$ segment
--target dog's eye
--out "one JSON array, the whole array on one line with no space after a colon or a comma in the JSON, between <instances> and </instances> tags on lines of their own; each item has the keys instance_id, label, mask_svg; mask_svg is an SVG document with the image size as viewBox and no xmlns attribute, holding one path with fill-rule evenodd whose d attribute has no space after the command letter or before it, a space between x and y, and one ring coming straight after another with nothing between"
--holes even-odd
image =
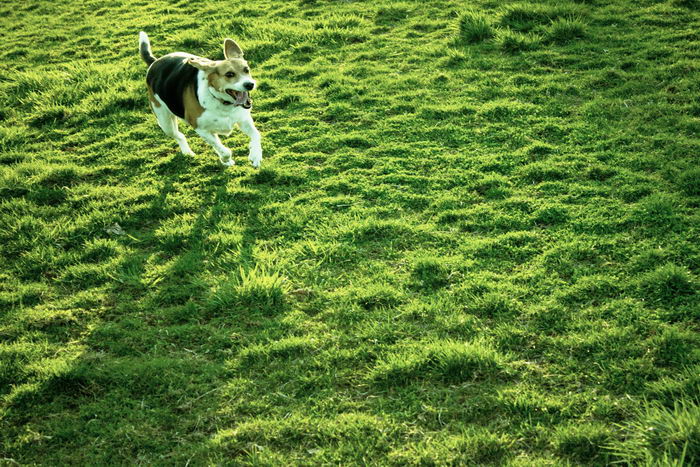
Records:
<instances>
[{"instance_id":1,"label":"dog's eye","mask_svg":"<svg viewBox=\"0 0 700 467\"><path fill-rule=\"evenodd\" d=\"M235 73L233 72L227 72L225 75L226 77L231 78L235 77Z\"/></svg>"},{"instance_id":2,"label":"dog's eye","mask_svg":"<svg viewBox=\"0 0 700 467\"><path fill-rule=\"evenodd\" d=\"M248 67L245 67L243 70L244 73L249 73L249 71L250 71Z\"/></svg>"}]
</instances>

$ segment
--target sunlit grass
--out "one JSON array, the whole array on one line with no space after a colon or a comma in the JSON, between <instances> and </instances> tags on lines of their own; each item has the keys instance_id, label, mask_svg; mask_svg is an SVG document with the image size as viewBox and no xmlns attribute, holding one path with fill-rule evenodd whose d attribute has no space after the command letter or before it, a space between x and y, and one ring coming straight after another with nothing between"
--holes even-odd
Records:
<instances>
[{"instance_id":1,"label":"sunlit grass","mask_svg":"<svg viewBox=\"0 0 700 467\"><path fill-rule=\"evenodd\" d=\"M696 1L636 2L575 1L295 2L39 1L1 3L0 154L0 459L7 464L344 465L697 465L697 396L700 386L699 294L700 119L697 82L700 18ZM253 93L253 115L263 136L264 163L258 171L247 163L247 138L238 132L223 138L238 165L224 170L213 152L186 124L181 126L197 156L183 156L158 127L148 105L136 36L147 30L158 56L176 49L220 59L222 38L233 37L242 45L260 87Z\"/></svg>"}]
</instances>

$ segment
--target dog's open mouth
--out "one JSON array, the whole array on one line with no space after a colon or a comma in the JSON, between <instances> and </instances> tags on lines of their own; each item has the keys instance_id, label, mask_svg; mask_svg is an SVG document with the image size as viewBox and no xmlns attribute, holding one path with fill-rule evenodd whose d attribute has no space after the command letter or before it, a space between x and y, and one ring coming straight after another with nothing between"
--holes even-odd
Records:
<instances>
[{"instance_id":1,"label":"dog's open mouth","mask_svg":"<svg viewBox=\"0 0 700 467\"><path fill-rule=\"evenodd\" d=\"M247 109L252 107L252 101L249 96L249 93L245 91L238 91L229 89L225 91L230 95L230 96L234 98L234 105L238 106L239 105Z\"/></svg>"}]
</instances>

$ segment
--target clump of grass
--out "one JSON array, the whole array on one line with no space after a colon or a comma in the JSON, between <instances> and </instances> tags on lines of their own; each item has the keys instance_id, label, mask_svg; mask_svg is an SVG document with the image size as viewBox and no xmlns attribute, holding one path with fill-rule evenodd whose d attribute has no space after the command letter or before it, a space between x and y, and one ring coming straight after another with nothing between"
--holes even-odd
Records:
<instances>
[{"instance_id":1,"label":"clump of grass","mask_svg":"<svg viewBox=\"0 0 700 467\"><path fill-rule=\"evenodd\" d=\"M333 463L331 460L346 459L352 464L363 464L376 450L387 451L398 429L387 417L378 417L363 413L346 412L337 415L327 416L312 416L305 414L292 413L283 416L247 417L233 429L222 429L213 437L210 446L219 452L243 454L253 464L264 463L287 464L296 449L303 449L306 459L315 464Z\"/></svg>"},{"instance_id":2,"label":"clump of grass","mask_svg":"<svg viewBox=\"0 0 700 467\"><path fill-rule=\"evenodd\" d=\"M557 225L566 223L570 217L568 209L562 205L554 205L545 206L535 212L533 218L534 222L539 225L546 226Z\"/></svg>"},{"instance_id":3,"label":"clump of grass","mask_svg":"<svg viewBox=\"0 0 700 467\"><path fill-rule=\"evenodd\" d=\"M532 29L537 25L547 21L548 17L542 6L524 3L518 3L506 6L502 11L499 22L501 26L507 27L517 31L528 31Z\"/></svg>"},{"instance_id":4,"label":"clump of grass","mask_svg":"<svg viewBox=\"0 0 700 467\"><path fill-rule=\"evenodd\" d=\"M561 456L569 458L574 461L584 463L602 463L607 454L604 447L610 440L612 435L610 428L602 424L596 423L577 424L565 426L557 431L554 438L554 443L557 451Z\"/></svg>"},{"instance_id":5,"label":"clump of grass","mask_svg":"<svg viewBox=\"0 0 700 467\"><path fill-rule=\"evenodd\" d=\"M484 41L494 36L494 31L487 16L481 13L471 11L467 11L459 16L458 23L458 32L460 41L467 43L475 43Z\"/></svg>"},{"instance_id":6,"label":"clump of grass","mask_svg":"<svg viewBox=\"0 0 700 467\"><path fill-rule=\"evenodd\" d=\"M30 192L27 198L40 205L55 206L62 204L67 198L67 191L61 188L52 188L40 187Z\"/></svg>"},{"instance_id":7,"label":"clump of grass","mask_svg":"<svg viewBox=\"0 0 700 467\"><path fill-rule=\"evenodd\" d=\"M556 181L565 179L568 177L567 168L559 164L550 163L546 161L537 161L529 164L521 168L520 171L524 179L532 183L539 183L549 181Z\"/></svg>"},{"instance_id":8,"label":"clump of grass","mask_svg":"<svg viewBox=\"0 0 700 467\"><path fill-rule=\"evenodd\" d=\"M76 287L95 286L102 284L109 280L110 276L106 266L102 264L81 263L69 266L60 273L59 280L61 284L76 286Z\"/></svg>"},{"instance_id":9,"label":"clump of grass","mask_svg":"<svg viewBox=\"0 0 700 467\"><path fill-rule=\"evenodd\" d=\"M601 165L597 165L589 168L586 173L587 178L591 180L600 181L604 181L614 176L618 172L614 169L606 166Z\"/></svg>"},{"instance_id":10,"label":"clump of grass","mask_svg":"<svg viewBox=\"0 0 700 467\"><path fill-rule=\"evenodd\" d=\"M361 288L354 288L349 291L350 298L366 310L393 307L401 303L402 297L398 291L389 285L380 283L373 283Z\"/></svg>"},{"instance_id":11,"label":"clump of grass","mask_svg":"<svg viewBox=\"0 0 700 467\"><path fill-rule=\"evenodd\" d=\"M550 144L542 142L536 141L525 147L521 150L532 160L536 160L543 159L547 156L556 152L556 147Z\"/></svg>"},{"instance_id":12,"label":"clump of grass","mask_svg":"<svg viewBox=\"0 0 700 467\"><path fill-rule=\"evenodd\" d=\"M193 243L193 227L196 221L196 216L190 212L182 215L175 216L163 222L159 228L155 232L157 238L162 244L164 249L171 251L178 251L190 247Z\"/></svg>"},{"instance_id":13,"label":"clump of grass","mask_svg":"<svg viewBox=\"0 0 700 467\"><path fill-rule=\"evenodd\" d=\"M596 275L594 276L586 276L582 277L570 288L561 293L561 298L562 302L569 305L583 304L596 306L601 304L608 298L615 297L620 294L622 290L619 284L619 281L612 277L603 275Z\"/></svg>"},{"instance_id":14,"label":"clump of grass","mask_svg":"<svg viewBox=\"0 0 700 467\"><path fill-rule=\"evenodd\" d=\"M506 6L502 11L500 16L499 25L521 32L528 32L535 29L562 18L571 17L576 14L577 10L571 6L567 5L552 5L529 3L517 3Z\"/></svg>"},{"instance_id":15,"label":"clump of grass","mask_svg":"<svg viewBox=\"0 0 700 467\"><path fill-rule=\"evenodd\" d=\"M437 257L424 257L416 260L412 269L412 275L417 285L422 288L432 290L446 286L449 282L450 274L450 270L443 260Z\"/></svg>"},{"instance_id":16,"label":"clump of grass","mask_svg":"<svg viewBox=\"0 0 700 467\"><path fill-rule=\"evenodd\" d=\"M10 391L11 385L23 382L25 378L31 374L31 369L27 364L33 360L38 360L46 357L48 349L46 344L40 344L28 342L24 342L6 343L0 343L0 360L2 364L0 367L0 394L5 395Z\"/></svg>"},{"instance_id":17,"label":"clump of grass","mask_svg":"<svg viewBox=\"0 0 700 467\"><path fill-rule=\"evenodd\" d=\"M475 191L487 198L492 199L506 198L509 192L507 188L510 184L508 178L497 174L491 174L484 177L475 184L474 187Z\"/></svg>"},{"instance_id":18,"label":"clump of grass","mask_svg":"<svg viewBox=\"0 0 700 467\"><path fill-rule=\"evenodd\" d=\"M404 4L381 7L378 9L375 17L375 24L384 26L398 23L406 19L409 15L409 8Z\"/></svg>"},{"instance_id":19,"label":"clump of grass","mask_svg":"<svg viewBox=\"0 0 700 467\"><path fill-rule=\"evenodd\" d=\"M470 342L459 342L451 340L438 340L426 342L417 342L387 356L381 360L377 364L369 373L369 380L381 385L408 384L426 379L434 379L447 382L457 382L482 379L496 376L506 370L506 358L495 350L488 342L481 340Z\"/></svg>"},{"instance_id":20,"label":"clump of grass","mask_svg":"<svg viewBox=\"0 0 700 467\"><path fill-rule=\"evenodd\" d=\"M512 454L513 441L508 434L496 433L481 429L469 429L455 435L447 436L427 437L416 445L404 446L389 453L389 460L391 465L503 465L505 460Z\"/></svg>"},{"instance_id":21,"label":"clump of grass","mask_svg":"<svg viewBox=\"0 0 700 467\"><path fill-rule=\"evenodd\" d=\"M76 167L70 166L59 166L51 168L45 173L40 176L38 182L42 185L48 187L55 187L70 186L78 183L82 174Z\"/></svg>"},{"instance_id":22,"label":"clump of grass","mask_svg":"<svg viewBox=\"0 0 700 467\"><path fill-rule=\"evenodd\" d=\"M676 211L678 202L675 198L664 193L656 193L641 199L632 214L632 220L636 223L652 227L672 227L677 219Z\"/></svg>"},{"instance_id":23,"label":"clump of grass","mask_svg":"<svg viewBox=\"0 0 700 467\"><path fill-rule=\"evenodd\" d=\"M512 231L481 242L474 242L473 246L475 254L479 261L497 261L505 264L524 261L535 254L539 253L541 238L535 233L524 231Z\"/></svg>"},{"instance_id":24,"label":"clump of grass","mask_svg":"<svg viewBox=\"0 0 700 467\"><path fill-rule=\"evenodd\" d=\"M510 119L526 115L530 113L534 110L532 105L514 100L499 99L488 102L479 107L477 111L477 115L492 122L508 121Z\"/></svg>"},{"instance_id":25,"label":"clump of grass","mask_svg":"<svg viewBox=\"0 0 700 467\"><path fill-rule=\"evenodd\" d=\"M666 406L670 406L676 401L683 399L690 398L700 393L700 365L696 364L687 367L683 370L679 372L675 372L670 376L661 379L647 384L647 394L660 402Z\"/></svg>"},{"instance_id":26,"label":"clump of grass","mask_svg":"<svg viewBox=\"0 0 700 467\"><path fill-rule=\"evenodd\" d=\"M260 344L249 346L241 351L239 357L242 363L248 366L259 364L267 364L272 361L283 360L287 360L302 356L310 352L314 347L314 341L308 337L296 336L281 339L268 344Z\"/></svg>"},{"instance_id":27,"label":"clump of grass","mask_svg":"<svg viewBox=\"0 0 700 467\"><path fill-rule=\"evenodd\" d=\"M694 353L698 346L700 340L696 334L692 331L680 330L675 327L666 327L651 340L651 347L656 361L659 366L681 368L693 362L696 358Z\"/></svg>"},{"instance_id":28,"label":"clump of grass","mask_svg":"<svg viewBox=\"0 0 700 467\"><path fill-rule=\"evenodd\" d=\"M455 48L449 48L446 54L446 58L442 62L446 68L457 68L463 65L467 61L468 57L464 52Z\"/></svg>"},{"instance_id":29,"label":"clump of grass","mask_svg":"<svg viewBox=\"0 0 700 467\"><path fill-rule=\"evenodd\" d=\"M537 420L546 420L555 414L561 413L562 409L562 405L560 400L526 386L521 386L517 388L509 388L498 391L496 398L498 404L499 412L504 412L510 416L522 416L532 421Z\"/></svg>"},{"instance_id":30,"label":"clump of grass","mask_svg":"<svg viewBox=\"0 0 700 467\"><path fill-rule=\"evenodd\" d=\"M693 168L684 173L680 177L679 184L682 189L688 194L694 196L700 196L700 168Z\"/></svg>"},{"instance_id":31,"label":"clump of grass","mask_svg":"<svg viewBox=\"0 0 700 467\"><path fill-rule=\"evenodd\" d=\"M700 0L673 0L673 3L675 6L682 7L690 9L700 7Z\"/></svg>"},{"instance_id":32,"label":"clump of grass","mask_svg":"<svg viewBox=\"0 0 700 467\"><path fill-rule=\"evenodd\" d=\"M41 128L53 125L58 125L68 119L70 112L66 106L53 103L46 103L40 105L29 119L30 125L36 128Z\"/></svg>"},{"instance_id":33,"label":"clump of grass","mask_svg":"<svg viewBox=\"0 0 700 467\"><path fill-rule=\"evenodd\" d=\"M496 38L497 43L501 50L508 53L515 53L529 51L536 49L539 44L539 39L535 36L518 32L506 29L507 30L500 30Z\"/></svg>"},{"instance_id":34,"label":"clump of grass","mask_svg":"<svg viewBox=\"0 0 700 467\"><path fill-rule=\"evenodd\" d=\"M672 407L668 407L657 404L649 404L638 412L635 420L623 426L625 436L622 440L609 443L606 447L618 463L632 465L697 465L700 460L700 406L695 402L689 400L675 401Z\"/></svg>"},{"instance_id":35,"label":"clump of grass","mask_svg":"<svg viewBox=\"0 0 700 467\"><path fill-rule=\"evenodd\" d=\"M286 303L285 299L288 287L284 278L277 273L270 273L260 267L256 267L247 271L241 267L239 271L239 277L235 280L223 284L208 299L209 308L215 312L219 312L254 310L269 313L279 312L283 309Z\"/></svg>"},{"instance_id":36,"label":"clump of grass","mask_svg":"<svg viewBox=\"0 0 700 467\"><path fill-rule=\"evenodd\" d=\"M119 245L115 240L107 239L93 239L95 240L90 240L85 243L81 256L82 259L87 262L96 262L103 261L117 255L119 249Z\"/></svg>"},{"instance_id":37,"label":"clump of grass","mask_svg":"<svg viewBox=\"0 0 700 467\"><path fill-rule=\"evenodd\" d=\"M568 329L571 325L571 308L563 305L547 303L549 304L534 307L529 313L529 317L533 326L536 330L551 334L560 333Z\"/></svg>"},{"instance_id":38,"label":"clump of grass","mask_svg":"<svg viewBox=\"0 0 700 467\"><path fill-rule=\"evenodd\" d=\"M346 231L344 237L351 240L358 245L363 245L379 242L385 242L388 238L392 240L394 246L398 248L408 247L412 244L411 240L420 238L424 236L424 229L391 219L387 220L380 219L376 219L370 218L356 220L348 224L344 229Z\"/></svg>"},{"instance_id":39,"label":"clump of grass","mask_svg":"<svg viewBox=\"0 0 700 467\"><path fill-rule=\"evenodd\" d=\"M630 269L635 272L645 272L653 269L667 260L668 252L660 248L654 248L652 249L644 250L630 260Z\"/></svg>"},{"instance_id":40,"label":"clump of grass","mask_svg":"<svg viewBox=\"0 0 700 467\"><path fill-rule=\"evenodd\" d=\"M490 232L494 231L509 232L517 230L521 230L528 227L529 223L526 217L520 213L501 210L497 210L487 205L483 205L470 209L455 211L446 211L438 217L438 222L442 224L446 224L458 222L460 230L468 232ZM486 193L487 197L491 199L505 196L508 192L504 189L493 189Z\"/></svg>"},{"instance_id":41,"label":"clump of grass","mask_svg":"<svg viewBox=\"0 0 700 467\"><path fill-rule=\"evenodd\" d=\"M672 303L680 300L695 293L695 286L693 278L686 269L671 263L668 263L642 276L638 283L638 288L642 297L653 303Z\"/></svg>"},{"instance_id":42,"label":"clump of grass","mask_svg":"<svg viewBox=\"0 0 700 467\"><path fill-rule=\"evenodd\" d=\"M497 318L517 313L520 308L520 304L513 296L503 292L489 292L475 299L473 303L469 304L468 309L476 315L488 318Z\"/></svg>"},{"instance_id":43,"label":"clump of grass","mask_svg":"<svg viewBox=\"0 0 700 467\"><path fill-rule=\"evenodd\" d=\"M560 44L564 44L571 41L585 36L586 26L579 18L558 18L551 23L546 29L545 34L546 40L549 41Z\"/></svg>"}]
</instances>

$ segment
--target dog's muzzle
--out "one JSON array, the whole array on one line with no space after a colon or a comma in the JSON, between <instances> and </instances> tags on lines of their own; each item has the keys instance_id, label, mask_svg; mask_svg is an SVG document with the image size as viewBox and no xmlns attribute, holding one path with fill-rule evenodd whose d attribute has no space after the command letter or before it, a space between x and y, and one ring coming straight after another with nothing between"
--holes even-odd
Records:
<instances>
[{"instance_id":1,"label":"dog's muzzle","mask_svg":"<svg viewBox=\"0 0 700 467\"><path fill-rule=\"evenodd\" d=\"M225 92L234 98L233 105L237 106L241 106L246 109L252 108L252 100L249 95L248 91L238 91L229 89Z\"/></svg>"}]
</instances>

